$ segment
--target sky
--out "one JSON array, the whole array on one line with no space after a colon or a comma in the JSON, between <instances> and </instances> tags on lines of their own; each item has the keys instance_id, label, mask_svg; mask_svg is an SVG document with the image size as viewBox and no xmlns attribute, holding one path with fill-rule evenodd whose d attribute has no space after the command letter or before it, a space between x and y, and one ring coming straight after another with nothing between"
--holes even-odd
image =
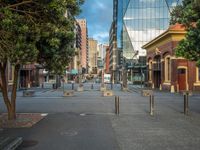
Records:
<instances>
[{"instance_id":1,"label":"sky","mask_svg":"<svg viewBox=\"0 0 200 150\"><path fill-rule=\"evenodd\" d=\"M82 10L82 13L76 18L80 18L84 19L84 17L87 21L88 31L89 38L93 38L99 42L97 43L103 43L101 44L108 43L109 41L109 30L112 22L113 6L113 0L85 0L85 1L84 5L81 6Z\"/></svg>"}]
</instances>

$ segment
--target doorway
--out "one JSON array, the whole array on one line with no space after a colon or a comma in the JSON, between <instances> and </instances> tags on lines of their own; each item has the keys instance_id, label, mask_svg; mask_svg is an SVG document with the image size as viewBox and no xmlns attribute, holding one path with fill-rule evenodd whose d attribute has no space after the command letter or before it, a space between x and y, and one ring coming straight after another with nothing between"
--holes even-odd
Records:
<instances>
[{"instance_id":1,"label":"doorway","mask_svg":"<svg viewBox=\"0 0 200 150\"><path fill-rule=\"evenodd\" d=\"M186 79L187 81L186 76L186 69L184 68L179 68L178 71L178 78L179 90L181 91L186 90Z\"/></svg>"},{"instance_id":2,"label":"doorway","mask_svg":"<svg viewBox=\"0 0 200 150\"><path fill-rule=\"evenodd\" d=\"M154 71L154 76L153 74L154 80L154 84L155 88L159 88L161 83L161 71Z\"/></svg>"}]
</instances>

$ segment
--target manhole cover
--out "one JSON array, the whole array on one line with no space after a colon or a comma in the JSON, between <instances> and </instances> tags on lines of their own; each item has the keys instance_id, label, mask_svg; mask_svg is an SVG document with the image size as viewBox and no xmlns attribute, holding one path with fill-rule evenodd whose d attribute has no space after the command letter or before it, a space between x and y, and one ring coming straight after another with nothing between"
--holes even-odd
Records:
<instances>
[{"instance_id":1,"label":"manhole cover","mask_svg":"<svg viewBox=\"0 0 200 150\"><path fill-rule=\"evenodd\" d=\"M25 148L32 147L38 144L38 141L32 140L24 140L20 146L18 147L21 148Z\"/></svg>"}]
</instances>

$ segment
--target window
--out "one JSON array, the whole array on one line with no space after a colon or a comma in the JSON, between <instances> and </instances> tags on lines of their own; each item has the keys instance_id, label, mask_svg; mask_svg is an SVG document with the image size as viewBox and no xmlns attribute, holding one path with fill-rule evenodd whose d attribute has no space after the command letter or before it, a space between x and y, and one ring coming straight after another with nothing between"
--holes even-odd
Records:
<instances>
[{"instance_id":1,"label":"window","mask_svg":"<svg viewBox=\"0 0 200 150\"><path fill-rule=\"evenodd\" d=\"M152 81L152 60L150 60L149 63L149 81Z\"/></svg>"},{"instance_id":2,"label":"window","mask_svg":"<svg viewBox=\"0 0 200 150\"><path fill-rule=\"evenodd\" d=\"M166 56L165 59L165 82L170 82L171 80L171 67L170 56Z\"/></svg>"}]
</instances>

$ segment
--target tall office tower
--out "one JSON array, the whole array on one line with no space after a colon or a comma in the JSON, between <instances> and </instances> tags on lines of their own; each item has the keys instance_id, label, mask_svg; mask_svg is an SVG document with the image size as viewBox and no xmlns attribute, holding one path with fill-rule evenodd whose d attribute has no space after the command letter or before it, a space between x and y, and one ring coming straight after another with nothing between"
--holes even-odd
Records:
<instances>
[{"instance_id":1,"label":"tall office tower","mask_svg":"<svg viewBox=\"0 0 200 150\"><path fill-rule=\"evenodd\" d=\"M90 38L88 39L89 53L89 73L97 74L97 59L98 55L97 50L97 40L92 39L94 38Z\"/></svg>"},{"instance_id":2,"label":"tall office tower","mask_svg":"<svg viewBox=\"0 0 200 150\"><path fill-rule=\"evenodd\" d=\"M122 42L123 52L123 56L127 59L133 59L136 55L138 50L138 55L140 56L144 56L146 55L146 51L144 49L140 48L149 41L156 37L165 31L169 26L170 13L174 7L182 2L182 0L122 0L113 0L118 3L117 10L118 14L117 15L117 32L118 44L120 44L119 40L120 38Z\"/></svg>"},{"instance_id":3,"label":"tall office tower","mask_svg":"<svg viewBox=\"0 0 200 150\"><path fill-rule=\"evenodd\" d=\"M109 68L111 75L112 83L119 81L119 61L118 57L119 59L119 54L117 46L117 20L118 8L117 10L118 6L118 2L115 0L113 0L113 21L110 28L109 35L109 47L110 53L109 51L110 55L109 62L110 60L109 64Z\"/></svg>"},{"instance_id":4,"label":"tall office tower","mask_svg":"<svg viewBox=\"0 0 200 150\"><path fill-rule=\"evenodd\" d=\"M84 71L85 69L87 73L88 67L88 36L87 23L86 19L77 19L77 21L79 24L81 28L81 67L82 67Z\"/></svg>"},{"instance_id":5,"label":"tall office tower","mask_svg":"<svg viewBox=\"0 0 200 150\"><path fill-rule=\"evenodd\" d=\"M98 61L97 65L98 69L98 73L102 70L104 65L105 65L106 61L106 49L109 47L108 44L98 44L97 49L98 57Z\"/></svg>"},{"instance_id":6,"label":"tall office tower","mask_svg":"<svg viewBox=\"0 0 200 150\"><path fill-rule=\"evenodd\" d=\"M100 57L103 61L106 55L106 50L108 46L108 44L98 44L98 48L97 46L98 52L98 57Z\"/></svg>"}]
</instances>

